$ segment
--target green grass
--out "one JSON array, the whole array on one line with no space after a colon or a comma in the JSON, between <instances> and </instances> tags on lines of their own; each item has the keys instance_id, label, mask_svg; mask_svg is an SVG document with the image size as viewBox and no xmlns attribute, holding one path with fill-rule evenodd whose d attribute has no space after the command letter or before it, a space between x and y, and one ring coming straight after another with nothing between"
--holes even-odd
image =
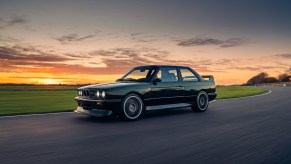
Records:
<instances>
[{"instance_id":1,"label":"green grass","mask_svg":"<svg viewBox=\"0 0 291 164\"><path fill-rule=\"evenodd\" d=\"M7 115L28 114L37 113L58 112L71 111L76 108L76 103L73 98L76 96L76 90L79 86L0 86L0 115ZM219 86L217 89L218 95L218 99L221 99L237 97L247 96L265 93L265 90L253 87L241 86L234 86L228 87Z\"/></svg>"},{"instance_id":2,"label":"green grass","mask_svg":"<svg viewBox=\"0 0 291 164\"><path fill-rule=\"evenodd\" d=\"M221 99L234 98L240 97L251 96L261 94L268 92L268 91L263 89L249 86L218 86L217 89L217 95L218 93L217 99Z\"/></svg>"},{"instance_id":3,"label":"green grass","mask_svg":"<svg viewBox=\"0 0 291 164\"><path fill-rule=\"evenodd\" d=\"M76 92L77 86L0 86L0 115L12 115L21 114L42 113L53 112L72 111L76 106L74 99Z\"/></svg>"}]
</instances>

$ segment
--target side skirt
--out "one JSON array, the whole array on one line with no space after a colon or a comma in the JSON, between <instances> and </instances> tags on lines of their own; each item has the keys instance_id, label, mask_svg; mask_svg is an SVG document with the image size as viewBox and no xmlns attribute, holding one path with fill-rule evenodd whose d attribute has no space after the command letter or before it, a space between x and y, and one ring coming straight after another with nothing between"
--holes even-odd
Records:
<instances>
[{"instance_id":1,"label":"side skirt","mask_svg":"<svg viewBox=\"0 0 291 164\"><path fill-rule=\"evenodd\" d=\"M188 107L192 105L191 103L178 103L176 104L172 104L162 105L148 106L147 105L146 110L155 110L164 109L179 108L184 107Z\"/></svg>"}]
</instances>

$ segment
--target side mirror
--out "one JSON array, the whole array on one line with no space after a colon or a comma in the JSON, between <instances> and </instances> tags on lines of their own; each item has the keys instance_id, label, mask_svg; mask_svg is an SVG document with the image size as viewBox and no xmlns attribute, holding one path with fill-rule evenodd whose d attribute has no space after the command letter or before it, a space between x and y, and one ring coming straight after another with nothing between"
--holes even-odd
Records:
<instances>
[{"instance_id":1,"label":"side mirror","mask_svg":"<svg viewBox=\"0 0 291 164\"><path fill-rule=\"evenodd\" d=\"M153 84L155 85L163 80L159 79L161 78L157 78L153 80Z\"/></svg>"}]
</instances>

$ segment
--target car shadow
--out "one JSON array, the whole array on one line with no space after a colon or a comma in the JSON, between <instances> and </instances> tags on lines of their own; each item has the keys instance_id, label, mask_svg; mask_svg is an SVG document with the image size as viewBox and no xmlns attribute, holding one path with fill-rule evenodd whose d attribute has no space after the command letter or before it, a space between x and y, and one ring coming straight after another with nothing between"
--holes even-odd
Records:
<instances>
[{"instance_id":1,"label":"car shadow","mask_svg":"<svg viewBox=\"0 0 291 164\"><path fill-rule=\"evenodd\" d=\"M80 122L95 123L112 123L121 122L123 121L116 116L112 116L100 117L94 117L83 115L79 115L73 118L75 119L75 120Z\"/></svg>"},{"instance_id":2,"label":"car shadow","mask_svg":"<svg viewBox=\"0 0 291 164\"><path fill-rule=\"evenodd\" d=\"M80 122L95 123L107 123L105 124L111 123L130 122L138 122L152 119L167 118L178 117L182 115L187 115L193 113L199 114L199 112L194 112L189 108L177 108L173 109L166 109L151 111L145 111L141 117L137 120L131 121L127 121L123 119L118 116L114 116L98 117L92 117L84 115L79 115L74 119Z\"/></svg>"},{"instance_id":3,"label":"car shadow","mask_svg":"<svg viewBox=\"0 0 291 164\"><path fill-rule=\"evenodd\" d=\"M174 117L184 115L191 113L193 113L193 111L189 108L177 108L173 109L164 109L153 111L148 111L144 112L143 116L140 118L143 119L157 118L162 117Z\"/></svg>"}]
</instances>

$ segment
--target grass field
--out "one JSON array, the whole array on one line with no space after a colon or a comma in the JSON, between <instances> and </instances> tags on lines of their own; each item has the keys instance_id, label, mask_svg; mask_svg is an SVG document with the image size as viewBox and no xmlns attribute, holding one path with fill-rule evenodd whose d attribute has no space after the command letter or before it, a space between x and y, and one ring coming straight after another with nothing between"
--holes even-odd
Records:
<instances>
[{"instance_id":1,"label":"grass field","mask_svg":"<svg viewBox=\"0 0 291 164\"><path fill-rule=\"evenodd\" d=\"M41 113L52 112L71 111L77 106L74 100L76 93L77 86L0 86L0 115L13 115L18 114Z\"/></svg>"},{"instance_id":2,"label":"grass field","mask_svg":"<svg viewBox=\"0 0 291 164\"><path fill-rule=\"evenodd\" d=\"M217 92L218 96L217 99L221 99L234 98L240 97L251 96L261 94L268 92L268 91L263 89L249 86L218 86L217 88Z\"/></svg>"},{"instance_id":3,"label":"grass field","mask_svg":"<svg viewBox=\"0 0 291 164\"><path fill-rule=\"evenodd\" d=\"M76 90L79 86L0 86L0 115L12 115L23 114L40 113L55 112L72 111L76 106L74 99L76 95ZM265 90L253 87L243 86L217 86L218 99L232 98L237 97L248 96L265 93Z\"/></svg>"}]
</instances>

